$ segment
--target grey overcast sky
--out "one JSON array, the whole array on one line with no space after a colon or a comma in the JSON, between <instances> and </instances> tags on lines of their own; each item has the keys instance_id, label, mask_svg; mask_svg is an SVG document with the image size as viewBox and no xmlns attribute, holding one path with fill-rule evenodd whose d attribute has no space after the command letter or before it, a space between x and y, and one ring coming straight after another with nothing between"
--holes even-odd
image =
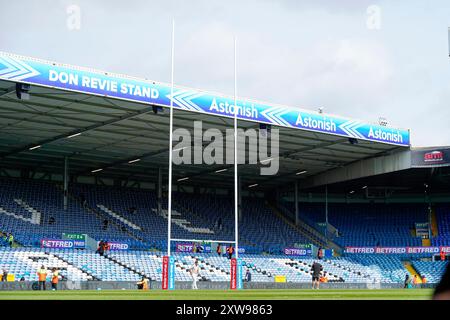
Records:
<instances>
[{"instance_id":1,"label":"grey overcast sky","mask_svg":"<svg viewBox=\"0 0 450 320\"><path fill-rule=\"evenodd\" d=\"M393 1L369 0L317 0L313 1L231 0L150 1L138 0L121 1L111 0L38 0L0 0L0 50L44 59L131 75L166 82L170 82L170 51L172 18L176 20L175 69L175 84L233 94L233 36L238 38L238 96L311 109L325 107L325 112L375 122L382 116L388 119L390 125L411 129L413 146L450 145L450 63L447 31L450 24L450 2L446 0L399 0ZM80 30L69 27L74 16L66 11L73 4L80 10Z\"/></svg>"}]
</instances>

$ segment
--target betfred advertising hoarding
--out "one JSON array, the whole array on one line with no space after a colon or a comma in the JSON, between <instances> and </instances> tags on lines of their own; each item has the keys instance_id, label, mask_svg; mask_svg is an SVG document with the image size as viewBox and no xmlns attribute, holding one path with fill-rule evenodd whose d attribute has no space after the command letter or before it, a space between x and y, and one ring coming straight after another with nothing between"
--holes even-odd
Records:
<instances>
[{"instance_id":1,"label":"betfred advertising hoarding","mask_svg":"<svg viewBox=\"0 0 450 320\"><path fill-rule=\"evenodd\" d=\"M345 253L352 254L428 254L438 254L442 249L444 252L450 251L450 247L346 247Z\"/></svg>"},{"instance_id":2,"label":"betfred advertising hoarding","mask_svg":"<svg viewBox=\"0 0 450 320\"><path fill-rule=\"evenodd\" d=\"M42 239L41 242L41 247L44 248L50 248L71 249L81 249L85 248L85 241L79 240L71 240L51 239Z\"/></svg>"},{"instance_id":3,"label":"betfred advertising hoarding","mask_svg":"<svg viewBox=\"0 0 450 320\"><path fill-rule=\"evenodd\" d=\"M108 242L111 251L124 251L129 250L129 245L127 243L113 242Z\"/></svg>"},{"instance_id":4,"label":"betfred advertising hoarding","mask_svg":"<svg viewBox=\"0 0 450 320\"><path fill-rule=\"evenodd\" d=\"M192 244L181 243L177 243L176 246L176 252L194 252L194 245ZM197 248L197 252L201 252L210 253L211 251L211 246L209 245L197 245L196 248Z\"/></svg>"},{"instance_id":5,"label":"betfred advertising hoarding","mask_svg":"<svg viewBox=\"0 0 450 320\"><path fill-rule=\"evenodd\" d=\"M308 256L312 255L312 250L310 249L292 248L286 248L284 249L284 253L285 255L294 256Z\"/></svg>"}]
</instances>

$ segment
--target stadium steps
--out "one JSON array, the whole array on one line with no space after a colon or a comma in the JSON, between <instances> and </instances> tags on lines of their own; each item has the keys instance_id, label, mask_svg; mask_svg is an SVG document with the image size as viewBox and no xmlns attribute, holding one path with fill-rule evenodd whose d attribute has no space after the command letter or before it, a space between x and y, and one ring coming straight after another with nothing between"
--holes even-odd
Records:
<instances>
[{"instance_id":1,"label":"stadium steps","mask_svg":"<svg viewBox=\"0 0 450 320\"><path fill-rule=\"evenodd\" d=\"M271 208L274 213L286 223L290 225L294 228L305 237L311 241L311 243L319 247L328 247L334 249L338 253L342 252L342 248L331 240L327 240L324 235L307 224L300 219L299 220L299 225L296 225L282 214L280 209L273 203L269 203L269 208Z\"/></svg>"},{"instance_id":2,"label":"stadium steps","mask_svg":"<svg viewBox=\"0 0 450 320\"><path fill-rule=\"evenodd\" d=\"M402 262L407 271L410 273L413 278L417 275L418 281L418 283L422 283L421 277L420 276L417 271L414 267L410 261L404 261Z\"/></svg>"},{"instance_id":3,"label":"stadium steps","mask_svg":"<svg viewBox=\"0 0 450 320\"><path fill-rule=\"evenodd\" d=\"M14 199L14 203L15 202L24 209L32 214L32 217L29 219L25 219L31 223L36 225L40 225L41 223L41 219L42 213L27 203L22 199Z\"/></svg>"},{"instance_id":4,"label":"stadium steps","mask_svg":"<svg viewBox=\"0 0 450 320\"><path fill-rule=\"evenodd\" d=\"M436 215L436 211L434 207L432 208L431 219L431 226L432 236L434 237L438 236L438 222Z\"/></svg>"},{"instance_id":5,"label":"stadium steps","mask_svg":"<svg viewBox=\"0 0 450 320\"><path fill-rule=\"evenodd\" d=\"M55 258L69 265L75 269L79 270L79 271L88 276L92 277L92 281L101 281L100 279L96 277L91 273L78 267L61 257L57 254L56 253L52 253L46 252L46 254Z\"/></svg>"},{"instance_id":6,"label":"stadium steps","mask_svg":"<svg viewBox=\"0 0 450 320\"><path fill-rule=\"evenodd\" d=\"M126 219L118 213L109 208L102 204L97 204L97 208L98 208L107 214L116 219L120 221L133 229L137 230L141 230L143 229L139 226Z\"/></svg>"},{"instance_id":7,"label":"stadium steps","mask_svg":"<svg viewBox=\"0 0 450 320\"><path fill-rule=\"evenodd\" d=\"M135 269L122 262L115 258L104 255L103 257L111 261L112 262L121 266L133 273L138 275L142 277L144 276L147 278L153 280L151 281L156 281L156 279L152 278L148 275L142 272L139 272Z\"/></svg>"},{"instance_id":8,"label":"stadium steps","mask_svg":"<svg viewBox=\"0 0 450 320\"><path fill-rule=\"evenodd\" d=\"M202 219L202 217L189 208L185 206L181 203L176 201L174 201L175 204L181 208L183 208L183 211L186 211L199 218L200 219ZM256 246L257 244L251 241L240 234L239 237L240 243L244 245L251 246ZM216 234L220 234L220 230L218 228L214 227L212 227L212 228L215 233Z\"/></svg>"},{"instance_id":9,"label":"stadium steps","mask_svg":"<svg viewBox=\"0 0 450 320\"><path fill-rule=\"evenodd\" d=\"M110 221L110 219L108 215L104 214L99 210L92 208L88 205L83 205L79 199L74 195L69 192L68 193L68 197L74 201L80 204L84 209L90 213L94 214L100 219L106 219L117 228L120 232L124 233L128 236L135 240L139 241L144 242L140 237L138 237L126 228L124 230L118 223L114 221ZM56 188L63 193L64 193L63 187L57 183Z\"/></svg>"}]
</instances>

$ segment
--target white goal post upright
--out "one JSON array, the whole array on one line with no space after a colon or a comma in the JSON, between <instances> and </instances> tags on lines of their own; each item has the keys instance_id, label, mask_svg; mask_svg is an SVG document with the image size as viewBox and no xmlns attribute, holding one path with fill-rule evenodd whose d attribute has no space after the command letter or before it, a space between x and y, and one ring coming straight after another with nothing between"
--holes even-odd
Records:
<instances>
[{"instance_id":1,"label":"white goal post upright","mask_svg":"<svg viewBox=\"0 0 450 320\"><path fill-rule=\"evenodd\" d=\"M238 156L237 154L238 150L238 142L237 119L237 59L236 57L237 53L236 51L237 41L235 36L234 41L234 197L235 219L235 256L237 260L238 258L238 216L239 212L238 203L238 166L237 162Z\"/></svg>"},{"instance_id":2,"label":"white goal post upright","mask_svg":"<svg viewBox=\"0 0 450 320\"><path fill-rule=\"evenodd\" d=\"M170 259L171 254L171 226L172 204L172 166L173 138L173 101L174 79L174 48L175 26L175 19L172 22L172 33L171 56L171 94L170 105L169 128L169 159L168 182L168 210L167 214L168 218L168 231L167 254Z\"/></svg>"},{"instance_id":3,"label":"white goal post upright","mask_svg":"<svg viewBox=\"0 0 450 320\"><path fill-rule=\"evenodd\" d=\"M162 262L163 262L162 269L162 290L173 290L175 285L175 268L173 259L171 256L171 227L172 205L172 166L173 140L173 102L174 80L174 48L175 26L175 21L173 18L172 25L172 32L171 55L171 90L169 114L169 158L168 181L168 205L167 216L168 222L167 233L167 256L164 256Z\"/></svg>"}]
</instances>

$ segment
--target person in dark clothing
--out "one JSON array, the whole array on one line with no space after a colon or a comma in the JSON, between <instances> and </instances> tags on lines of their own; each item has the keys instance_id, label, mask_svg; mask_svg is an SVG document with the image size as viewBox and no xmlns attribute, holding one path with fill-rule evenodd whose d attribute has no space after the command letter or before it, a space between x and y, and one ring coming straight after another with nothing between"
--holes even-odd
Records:
<instances>
[{"instance_id":1,"label":"person in dark clothing","mask_svg":"<svg viewBox=\"0 0 450 320\"><path fill-rule=\"evenodd\" d=\"M86 198L84 194L80 194L80 201L82 204L85 209L87 206L87 202Z\"/></svg>"},{"instance_id":2,"label":"person in dark clothing","mask_svg":"<svg viewBox=\"0 0 450 320\"><path fill-rule=\"evenodd\" d=\"M14 242L14 238L12 234L13 233L9 233L8 238L8 243L11 248L13 247Z\"/></svg>"},{"instance_id":3,"label":"person in dark clothing","mask_svg":"<svg viewBox=\"0 0 450 320\"><path fill-rule=\"evenodd\" d=\"M322 265L318 262L315 261L312 265L311 269L312 273L312 289L319 289L319 288L321 273L323 270L323 269Z\"/></svg>"},{"instance_id":4,"label":"person in dark clothing","mask_svg":"<svg viewBox=\"0 0 450 320\"><path fill-rule=\"evenodd\" d=\"M103 230L106 230L108 227L109 222L106 218L103 222Z\"/></svg>"},{"instance_id":5,"label":"person in dark clothing","mask_svg":"<svg viewBox=\"0 0 450 320\"><path fill-rule=\"evenodd\" d=\"M53 225L55 223L55 219L53 216L49 218L49 225Z\"/></svg>"},{"instance_id":6,"label":"person in dark clothing","mask_svg":"<svg viewBox=\"0 0 450 320\"><path fill-rule=\"evenodd\" d=\"M5 269L3 269L2 282L6 282L7 281L8 271Z\"/></svg>"},{"instance_id":7,"label":"person in dark clothing","mask_svg":"<svg viewBox=\"0 0 450 320\"><path fill-rule=\"evenodd\" d=\"M450 264L448 264L445 272L440 282L436 288L433 295L433 300L450 300Z\"/></svg>"},{"instance_id":8,"label":"person in dark clothing","mask_svg":"<svg viewBox=\"0 0 450 320\"><path fill-rule=\"evenodd\" d=\"M251 274L249 269L247 269L245 276L245 280L246 282L250 282L251 280Z\"/></svg>"},{"instance_id":9,"label":"person in dark clothing","mask_svg":"<svg viewBox=\"0 0 450 320\"><path fill-rule=\"evenodd\" d=\"M323 255L323 251L322 247L319 247L317 254L317 257L319 260L322 259Z\"/></svg>"},{"instance_id":10,"label":"person in dark clothing","mask_svg":"<svg viewBox=\"0 0 450 320\"><path fill-rule=\"evenodd\" d=\"M103 256L104 252L104 242L102 239L99 243L98 247L97 252L99 255Z\"/></svg>"},{"instance_id":11,"label":"person in dark clothing","mask_svg":"<svg viewBox=\"0 0 450 320\"><path fill-rule=\"evenodd\" d=\"M404 282L404 287L405 289L409 287L408 286L411 281L410 276L409 278L409 274L406 274Z\"/></svg>"}]
</instances>

